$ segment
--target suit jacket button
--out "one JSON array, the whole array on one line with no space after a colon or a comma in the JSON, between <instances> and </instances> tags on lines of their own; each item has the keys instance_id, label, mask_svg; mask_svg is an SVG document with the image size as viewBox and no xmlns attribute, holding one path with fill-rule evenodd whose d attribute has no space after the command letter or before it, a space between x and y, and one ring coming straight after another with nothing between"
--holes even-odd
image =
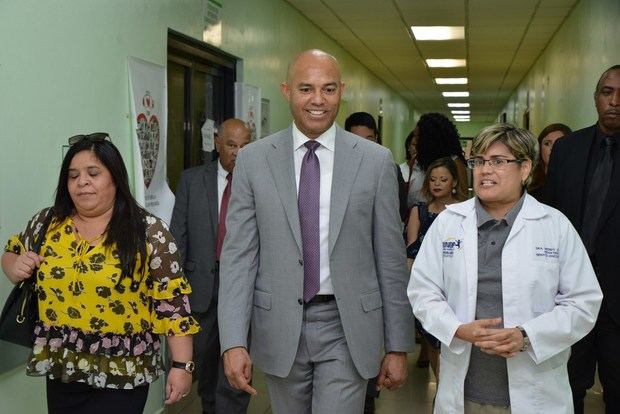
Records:
<instances>
[{"instance_id":1,"label":"suit jacket button","mask_svg":"<svg viewBox=\"0 0 620 414\"><path fill-rule=\"evenodd\" d=\"M303 305L303 299L299 298L298 300L298 304L301 305Z\"/></svg>"},{"instance_id":2,"label":"suit jacket button","mask_svg":"<svg viewBox=\"0 0 620 414\"><path fill-rule=\"evenodd\" d=\"M301 259L299 259L298 262L300 266L303 266L303 260Z\"/></svg>"}]
</instances>

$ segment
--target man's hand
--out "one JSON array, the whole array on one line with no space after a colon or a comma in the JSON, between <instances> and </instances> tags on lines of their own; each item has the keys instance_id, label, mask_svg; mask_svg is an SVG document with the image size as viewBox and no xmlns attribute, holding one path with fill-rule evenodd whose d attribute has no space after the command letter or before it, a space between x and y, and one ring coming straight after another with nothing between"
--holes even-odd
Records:
<instances>
[{"instance_id":1,"label":"man's hand","mask_svg":"<svg viewBox=\"0 0 620 414\"><path fill-rule=\"evenodd\" d=\"M235 347L225 351L223 355L223 362L225 374L229 382L232 387L246 392L252 395L256 395L257 391L250 385L252 377L252 363L249 355L247 351L244 347Z\"/></svg>"},{"instance_id":2,"label":"man's hand","mask_svg":"<svg viewBox=\"0 0 620 414\"><path fill-rule=\"evenodd\" d=\"M407 357L405 352L390 352L384 356L377 381L377 389L380 390L384 387L391 391L400 388L405 383L407 376Z\"/></svg>"}]
</instances>

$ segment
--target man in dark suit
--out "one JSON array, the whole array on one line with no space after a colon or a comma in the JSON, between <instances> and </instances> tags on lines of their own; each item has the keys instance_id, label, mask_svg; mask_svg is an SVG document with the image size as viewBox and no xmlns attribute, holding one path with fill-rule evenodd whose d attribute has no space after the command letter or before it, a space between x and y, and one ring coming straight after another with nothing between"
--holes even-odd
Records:
<instances>
[{"instance_id":1,"label":"man in dark suit","mask_svg":"<svg viewBox=\"0 0 620 414\"><path fill-rule=\"evenodd\" d=\"M603 386L606 413L620 413L620 263L618 259L618 248L620 241L620 151L617 144L620 139L620 65L615 65L604 72L598 82L594 95L598 118L597 124L568 135L554 145L551 157L548 177L544 196L547 203L561 210L578 230L590 256L604 295L603 301L595 328L583 339L573 346L568 368L576 414L584 412L583 400L587 389L593 385L596 367L598 362L599 377Z\"/></svg>"},{"instance_id":2,"label":"man in dark suit","mask_svg":"<svg viewBox=\"0 0 620 414\"><path fill-rule=\"evenodd\" d=\"M203 165L184 171L178 185L175 204L172 216L170 229L177 242L181 254L186 275L192 288L192 292L189 297L193 316L200 322L201 332L194 336L194 359L197 365L198 383L198 392L201 398L204 413L230 414L246 412L249 402L249 395L243 392L232 388L224 375L221 363L217 317L219 274L219 255L225 232L224 220L231 189L229 184L239 149L246 145L250 139L250 132L245 124L237 119L230 119L221 124L214 143L219 157Z\"/></svg>"}]
</instances>

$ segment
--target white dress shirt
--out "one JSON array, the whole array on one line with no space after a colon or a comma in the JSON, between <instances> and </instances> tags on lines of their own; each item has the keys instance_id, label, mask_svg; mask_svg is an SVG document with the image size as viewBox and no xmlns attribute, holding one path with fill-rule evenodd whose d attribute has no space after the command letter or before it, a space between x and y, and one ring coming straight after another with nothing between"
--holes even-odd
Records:
<instances>
[{"instance_id":1,"label":"white dress shirt","mask_svg":"<svg viewBox=\"0 0 620 414\"><path fill-rule=\"evenodd\" d=\"M329 259L329 226L330 212L331 190L333 171L336 128L334 123L332 126L320 136L314 140L321 145L314 151L319 160L321 177L320 180L320 210L319 217L320 245L320 288L318 294L333 294L333 287L330 276ZM297 191L299 191L299 185L302 162L307 150L304 144L310 140L293 124L292 129L293 139L295 175Z\"/></svg>"},{"instance_id":2,"label":"white dress shirt","mask_svg":"<svg viewBox=\"0 0 620 414\"><path fill-rule=\"evenodd\" d=\"M218 219L219 217L219 213L221 209L221 205L224 191L226 187L227 183L227 177L229 173L224 168L221 164L218 158L217 186L218 194Z\"/></svg>"},{"instance_id":3,"label":"white dress shirt","mask_svg":"<svg viewBox=\"0 0 620 414\"><path fill-rule=\"evenodd\" d=\"M410 171L410 167L407 161L405 161L398 165L401 171L402 176L405 182L407 182L409 181Z\"/></svg>"}]
</instances>

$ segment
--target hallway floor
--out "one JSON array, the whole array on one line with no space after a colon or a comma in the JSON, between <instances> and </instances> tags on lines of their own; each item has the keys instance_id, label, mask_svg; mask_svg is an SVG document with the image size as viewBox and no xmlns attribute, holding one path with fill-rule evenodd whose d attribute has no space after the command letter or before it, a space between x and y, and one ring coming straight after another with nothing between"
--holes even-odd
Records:
<instances>
[{"instance_id":1,"label":"hallway floor","mask_svg":"<svg viewBox=\"0 0 620 414\"><path fill-rule=\"evenodd\" d=\"M428 414L432 413L432 402L436 387L436 383L430 368L417 368L415 364L417 354L410 354L409 359L409 376L406 385L395 392L383 391L376 403L376 414L396 414L405 413ZM253 397L247 414L271 414L267 388L262 373L256 371L254 383L259 395ZM196 383L191 394L182 401L166 410L164 414L201 414L201 404L196 392ZM593 389L589 390L587 395L585 413L590 414L604 414L600 384L597 383Z\"/></svg>"}]
</instances>

